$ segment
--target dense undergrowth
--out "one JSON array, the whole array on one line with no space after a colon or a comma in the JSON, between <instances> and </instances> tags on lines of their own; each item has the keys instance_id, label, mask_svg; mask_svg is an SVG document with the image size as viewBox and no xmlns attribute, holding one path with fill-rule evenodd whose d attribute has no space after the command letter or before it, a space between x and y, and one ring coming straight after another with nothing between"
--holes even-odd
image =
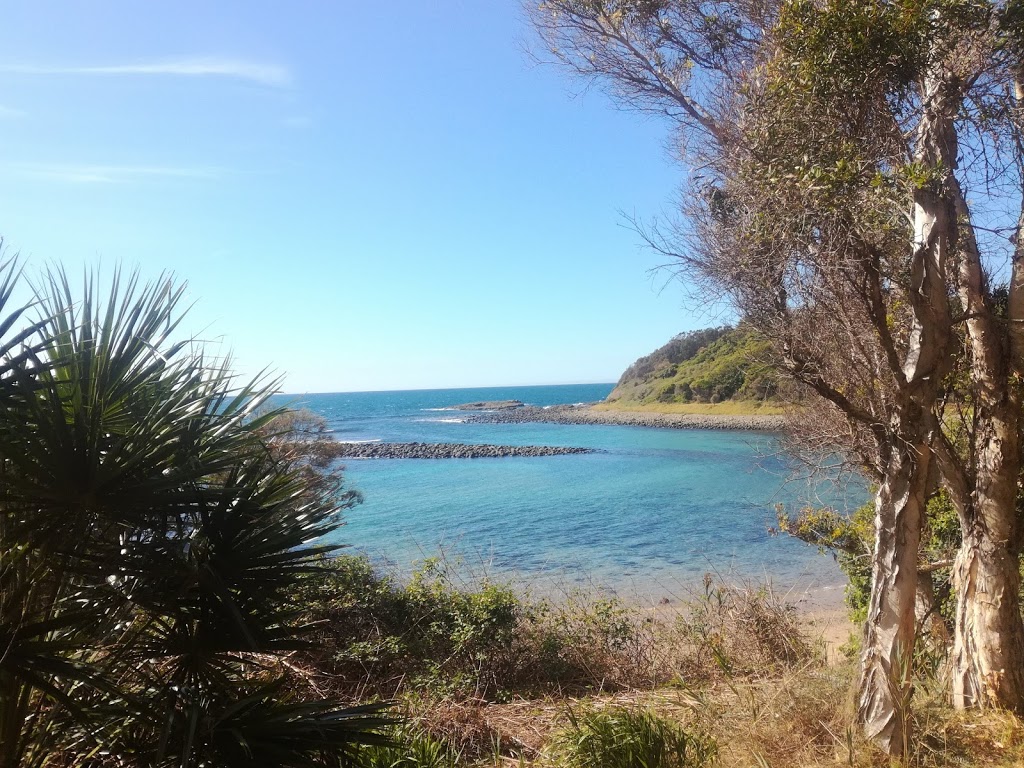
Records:
<instances>
[{"instance_id":1,"label":"dense undergrowth","mask_svg":"<svg viewBox=\"0 0 1024 768\"><path fill-rule=\"evenodd\" d=\"M395 746L365 748L366 765L394 768L529 764L538 768L720 766L889 765L888 759L856 735L851 696L855 664L850 658L829 664L822 643L809 634L799 615L767 588L735 588L709 579L682 604L645 609L608 596L571 594L554 601L524 597L505 584L484 580L474 585L462 584L444 559L430 560L408 580L380 574L362 557L346 556L328 561L302 585L303 621L318 626L314 647L290 658L293 687L360 701L395 700L409 720L395 734ZM922 665L914 727L918 736L907 764L925 766L1011 766L1024 759L1024 730L1011 714L954 713L945 705L936 665Z\"/></svg>"},{"instance_id":2,"label":"dense undergrowth","mask_svg":"<svg viewBox=\"0 0 1024 768\"><path fill-rule=\"evenodd\" d=\"M444 559L429 560L406 581L378 574L364 557L346 556L326 561L321 571L307 578L297 602L307 606L303 622L319 627L304 661L333 693L384 698L413 694L459 700L506 702L515 698L654 688L677 681L710 680L727 673L748 674L782 669L813 657L812 646L799 634L796 612L778 603L770 592L721 588L708 578L704 591L689 604L685 619L665 620L639 610L618 599L574 593L556 601L520 597L510 586L485 580L471 588L461 584L452 566Z\"/></svg>"}]
</instances>

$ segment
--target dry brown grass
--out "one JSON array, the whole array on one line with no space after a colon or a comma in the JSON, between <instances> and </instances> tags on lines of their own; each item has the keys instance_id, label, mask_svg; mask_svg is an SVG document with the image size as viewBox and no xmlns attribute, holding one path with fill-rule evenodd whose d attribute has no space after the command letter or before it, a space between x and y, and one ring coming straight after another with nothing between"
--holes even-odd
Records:
<instances>
[{"instance_id":1,"label":"dry brown grass","mask_svg":"<svg viewBox=\"0 0 1024 768\"><path fill-rule=\"evenodd\" d=\"M447 584L434 584L419 592L413 615L401 594L379 583L380 597L364 607L333 601L328 620L344 622L325 634L321 654L294 658L297 684L350 692L353 698L397 696L417 727L450 745L462 765L558 767L549 749L560 731L567 727L567 713L612 707L649 711L680 726L711 735L717 741L721 768L808 768L824 766L935 768L1024 766L1024 724L1006 713L955 712L947 705L942 683L926 677L916 683L913 750L905 763L894 762L857 736L852 695L856 663L826 657L821 637L810 633L805 618L769 588L722 586L709 577L702 589L677 605L645 609L606 597L575 594L560 602L510 604L504 591L452 595ZM467 620L480 613L486 628L498 616L505 617L504 631L457 655L432 632L422 639L407 632L451 617L452 611ZM355 667L342 641L366 644L386 638L385 625L377 610L399 606L399 618L418 617L411 625L404 625L403 651L427 654L413 659L400 654L385 665L365 659Z\"/></svg>"},{"instance_id":2,"label":"dry brown grass","mask_svg":"<svg viewBox=\"0 0 1024 768\"><path fill-rule=\"evenodd\" d=\"M955 712L946 702L937 683L922 680L915 700L914 745L906 761L894 760L860 737L854 723L855 663L829 664L819 654L802 657L802 663L790 664L792 646L814 646L814 637L769 640L767 645L754 641L748 630L757 626L761 605L748 612L737 611L729 648L735 660L731 673L706 658L673 684L583 696L550 697L499 704L469 701L440 705L425 702L419 722L433 733L444 737L461 751L467 764L554 767L548 749L557 733L567 725L567 711L607 707L646 709L685 727L710 734L719 745L719 768L813 768L824 766L935 768L1007 768L1024 765L1024 724L1012 714L996 712ZM753 662L764 659L769 664L759 671Z\"/></svg>"},{"instance_id":3,"label":"dry brown grass","mask_svg":"<svg viewBox=\"0 0 1024 768\"><path fill-rule=\"evenodd\" d=\"M852 766L856 768L947 768L970 766L977 768L1009 768L1024 765L1024 724L1012 714L995 712L956 712L938 700L919 700L914 749L907 761L893 760L859 737L853 724L853 665L830 667L815 662L773 677L717 682L696 688L667 688L629 691L595 696L521 700L505 704L471 702L432 704L417 716L418 724L456 746L467 765L519 765L554 768L548 749L556 734L567 725L567 711L591 708L618 707L649 710L668 720L713 736L719 745L719 768L816 768L820 766Z\"/></svg>"},{"instance_id":4,"label":"dry brown grass","mask_svg":"<svg viewBox=\"0 0 1024 768\"><path fill-rule=\"evenodd\" d=\"M671 614L655 618L621 604L604 600L588 603L577 600L553 609L524 631L558 636L566 664L589 672L591 693L581 695L579 688L540 698L518 698L506 704L475 699L439 699L429 695L412 695L404 698L418 726L447 742L468 761L512 760L540 766L551 762L545 754L554 734L564 727L568 710L610 706L647 709L678 723L693 725L718 736L717 723L740 725L751 712L756 728L772 721L767 706L757 698L770 690L777 697L779 676L803 674L827 668L813 641L801 634L797 612L769 590L719 586L709 579L703 592ZM806 743L806 733L793 740ZM534 673L543 675L543 664Z\"/></svg>"},{"instance_id":5,"label":"dry brown grass","mask_svg":"<svg viewBox=\"0 0 1024 768\"><path fill-rule=\"evenodd\" d=\"M722 768L745 768L749 766L776 766L788 768L810 768L820 766L854 766L858 768L877 768L900 765L909 768L951 768L955 766L973 766L977 768L1006 768L1024 765L1024 726L1013 714L995 712L955 712L943 699L927 694L916 699L915 734L909 756L894 760L860 737L854 723L853 687L855 672L853 665L836 668L795 670L775 680L763 680L740 686L738 694L731 690L706 693L704 709L696 710L697 722L704 722L720 742Z\"/></svg>"},{"instance_id":6,"label":"dry brown grass","mask_svg":"<svg viewBox=\"0 0 1024 768\"><path fill-rule=\"evenodd\" d=\"M754 401L738 401L731 400L718 403L648 403L644 404L633 402L605 402L593 406L594 410L601 411L703 415L740 415L744 416L763 415L785 415L788 411L788 406L776 402Z\"/></svg>"}]
</instances>

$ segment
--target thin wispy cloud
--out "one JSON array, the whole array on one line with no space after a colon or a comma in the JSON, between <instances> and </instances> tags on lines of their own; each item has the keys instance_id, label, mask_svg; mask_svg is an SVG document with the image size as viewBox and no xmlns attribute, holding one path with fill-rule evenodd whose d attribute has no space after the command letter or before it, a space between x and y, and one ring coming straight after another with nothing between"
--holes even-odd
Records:
<instances>
[{"instance_id":1,"label":"thin wispy cloud","mask_svg":"<svg viewBox=\"0 0 1024 768\"><path fill-rule=\"evenodd\" d=\"M27 114L25 111L18 109L0 105L0 119L13 119L25 117Z\"/></svg>"},{"instance_id":2,"label":"thin wispy cloud","mask_svg":"<svg viewBox=\"0 0 1024 768\"><path fill-rule=\"evenodd\" d=\"M219 77L242 80L273 87L285 87L291 83L291 74L285 67L248 60L213 56L209 57L188 57L144 62L83 66L45 66L20 64L0 65L0 72L16 74L47 76L168 76L191 77Z\"/></svg>"},{"instance_id":3,"label":"thin wispy cloud","mask_svg":"<svg viewBox=\"0 0 1024 768\"><path fill-rule=\"evenodd\" d=\"M31 178L69 183L94 184L117 184L156 179L183 179L210 180L222 177L222 169L211 167L81 164L20 164L12 167L12 171Z\"/></svg>"}]
</instances>

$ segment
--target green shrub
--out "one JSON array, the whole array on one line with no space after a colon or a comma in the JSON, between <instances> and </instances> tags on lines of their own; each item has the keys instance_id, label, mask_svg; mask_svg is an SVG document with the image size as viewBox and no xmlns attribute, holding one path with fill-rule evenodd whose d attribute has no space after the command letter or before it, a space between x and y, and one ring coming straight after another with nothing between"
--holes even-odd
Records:
<instances>
[{"instance_id":1,"label":"green shrub","mask_svg":"<svg viewBox=\"0 0 1024 768\"><path fill-rule=\"evenodd\" d=\"M717 750L716 745L710 737L689 733L681 727L650 712L621 708L600 709L579 713L569 712L570 726L555 738L554 747L556 764L562 768L698 768L713 763Z\"/></svg>"},{"instance_id":2,"label":"green shrub","mask_svg":"<svg viewBox=\"0 0 1024 768\"><path fill-rule=\"evenodd\" d=\"M323 567L309 577L297 602L305 607L305 623L319 626L319 637L308 657L312 665L337 680L349 681L389 699L399 686L426 689L435 695L458 697L464 695L496 699L504 698L506 681L515 677L515 669L526 666L514 635L526 619L526 607L508 586L485 581L471 588L459 587L448 564L440 559L428 559L405 584L375 572L367 557L344 556L323 562Z\"/></svg>"},{"instance_id":3,"label":"green shrub","mask_svg":"<svg viewBox=\"0 0 1024 768\"><path fill-rule=\"evenodd\" d=\"M363 747L359 754L358 765L362 768L455 768L458 762L458 755L453 752L449 746L425 732L409 729L401 729L391 733L394 743L389 745L379 745Z\"/></svg>"},{"instance_id":4,"label":"green shrub","mask_svg":"<svg viewBox=\"0 0 1024 768\"><path fill-rule=\"evenodd\" d=\"M485 581L477 590L465 591L454 588L446 565L438 559L431 559L417 571L403 593L414 613L428 621L425 639L432 643L450 644L451 652L475 657L493 646L505 646L511 641L522 607L518 598L508 586Z\"/></svg>"},{"instance_id":5,"label":"green shrub","mask_svg":"<svg viewBox=\"0 0 1024 768\"><path fill-rule=\"evenodd\" d=\"M871 566L874 532L874 506L872 502L867 502L848 516L831 508L806 508L791 517L780 504L777 510L778 530L815 546L823 553L828 552L832 554L849 581L845 589L845 597L851 621L860 625L866 618L870 596Z\"/></svg>"},{"instance_id":6,"label":"green shrub","mask_svg":"<svg viewBox=\"0 0 1024 768\"><path fill-rule=\"evenodd\" d=\"M845 595L851 621L859 625L866 620L870 597L872 552L874 547L874 502L868 502L847 515L830 508L806 508L791 517L780 505L777 509L778 530L818 547L819 551L831 553L848 579ZM951 561L960 545L960 528L957 514L946 491L940 488L928 498L921 545L923 562ZM951 569L947 566L931 570L932 587L940 617L948 624L952 625L953 601L950 579Z\"/></svg>"}]
</instances>

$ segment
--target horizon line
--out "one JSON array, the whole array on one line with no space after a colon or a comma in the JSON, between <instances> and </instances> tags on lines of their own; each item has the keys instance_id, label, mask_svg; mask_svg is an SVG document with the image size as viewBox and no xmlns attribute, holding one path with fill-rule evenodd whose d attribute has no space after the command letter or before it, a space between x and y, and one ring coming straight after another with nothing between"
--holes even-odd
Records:
<instances>
[{"instance_id":1,"label":"horizon line","mask_svg":"<svg viewBox=\"0 0 1024 768\"><path fill-rule=\"evenodd\" d=\"M382 393L419 392L458 390L490 389L531 388L536 387L610 385L614 386L617 382L609 382L605 381L595 382L587 382L550 383L540 384L522 384L450 387L420 387L404 389L383 389L353 390L286 392L279 392L274 394L281 396L323 395L334 394L359 394Z\"/></svg>"}]
</instances>

